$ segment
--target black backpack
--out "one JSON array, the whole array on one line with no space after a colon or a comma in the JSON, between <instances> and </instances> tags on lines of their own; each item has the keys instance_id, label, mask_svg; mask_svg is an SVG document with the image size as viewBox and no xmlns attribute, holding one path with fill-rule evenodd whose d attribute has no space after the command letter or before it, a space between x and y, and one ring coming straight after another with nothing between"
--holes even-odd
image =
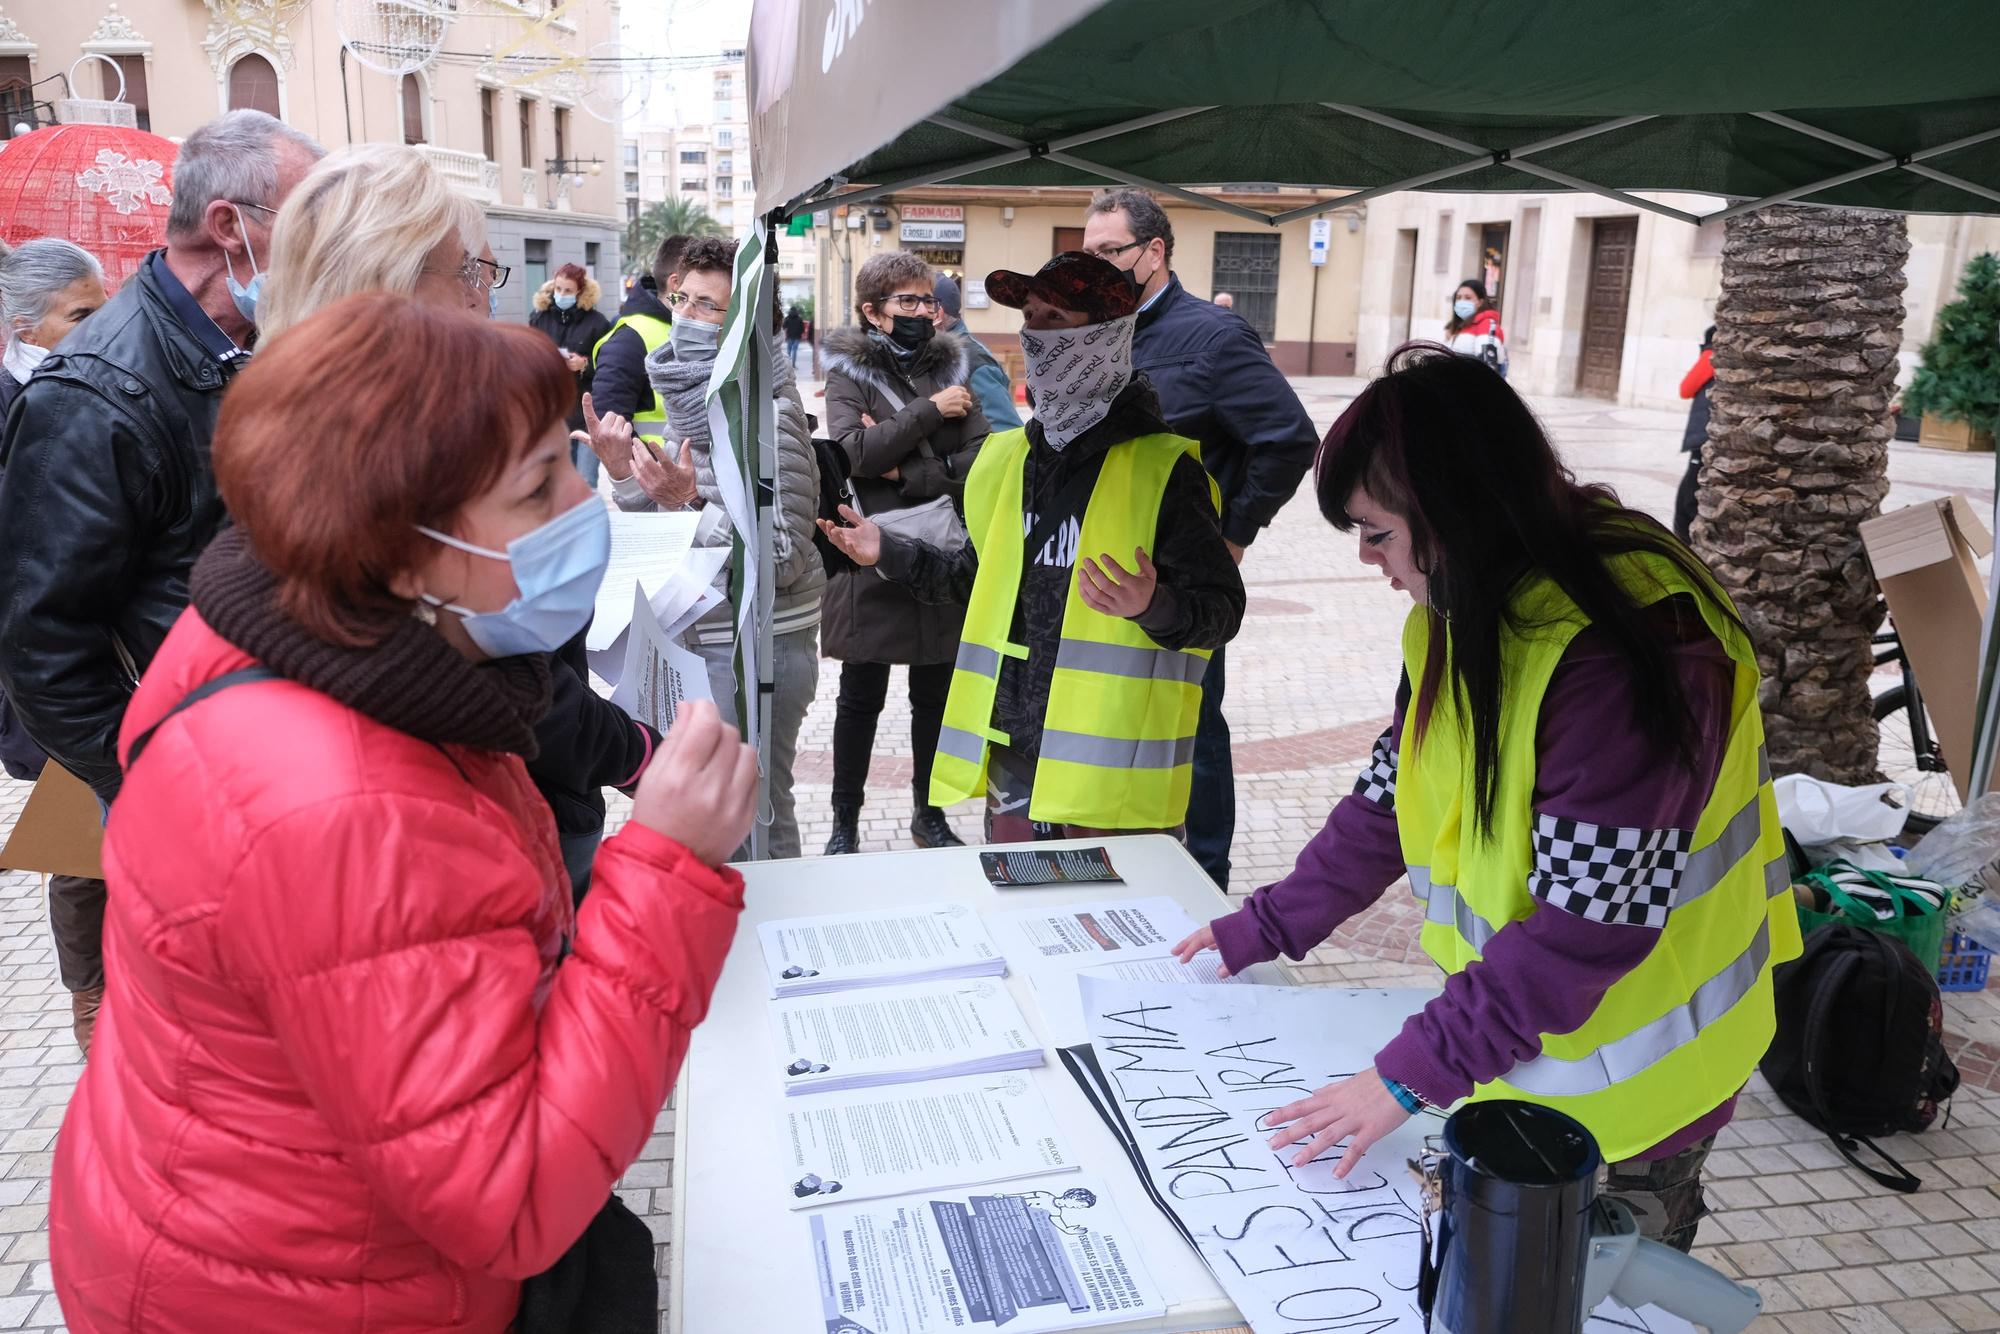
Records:
<instances>
[{"instance_id":1,"label":"black backpack","mask_svg":"<svg viewBox=\"0 0 2000 1334\"><path fill-rule=\"evenodd\" d=\"M1934 978L1902 941L1854 925L1822 925L1807 936L1801 956L1774 970L1776 1034L1760 1068L1785 1106L1827 1135L1850 1163L1880 1184L1904 1193L1917 1191L1922 1183L1869 1137L1926 1130L1959 1084L1959 1074L1942 1043L1942 1000ZM1893 1175L1865 1166L1855 1155L1863 1145L1893 1169Z\"/></svg>"},{"instance_id":2,"label":"black backpack","mask_svg":"<svg viewBox=\"0 0 2000 1334\"><path fill-rule=\"evenodd\" d=\"M850 464L845 450L833 441L815 437L811 441L816 457L819 486L817 517L839 526L845 525L837 510L841 504L854 504L849 484ZM861 568L815 527L813 541L829 577Z\"/></svg>"}]
</instances>

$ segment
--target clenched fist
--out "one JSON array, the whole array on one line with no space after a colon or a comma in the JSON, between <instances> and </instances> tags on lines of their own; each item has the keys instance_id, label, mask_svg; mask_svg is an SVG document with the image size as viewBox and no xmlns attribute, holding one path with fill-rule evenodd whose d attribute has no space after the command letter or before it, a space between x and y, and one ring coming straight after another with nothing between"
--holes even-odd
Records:
<instances>
[{"instance_id":1,"label":"clenched fist","mask_svg":"<svg viewBox=\"0 0 2000 1334\"><path fill-rule=\"evenodd\" d=\"M641 777L634 795L633 820L677 842L708 866L720 866L736 851L750 831L758 798L757 751L740 741L735 730L724 725L712 701L699 700L684 702L660 750Z\"/></svg>"}]
</instances>

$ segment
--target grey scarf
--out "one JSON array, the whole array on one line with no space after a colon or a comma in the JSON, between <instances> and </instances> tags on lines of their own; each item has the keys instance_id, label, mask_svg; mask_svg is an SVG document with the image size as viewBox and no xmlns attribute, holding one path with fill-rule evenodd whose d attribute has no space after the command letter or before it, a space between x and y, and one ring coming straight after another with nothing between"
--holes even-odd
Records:
<instances>
[{"instance_id":1,"label":"grey scarf","mask_svg":"<svg viewBox=\"0 0 2000 1334\"><path fill-rule=\"evenodd\" d=\"M667 454L677 456L680 440L691 441L703 479L713 476L710 462L711 442L706 395L714 358L685 361L677 359L672 344L667 344L649 354L645 363L649 381L665 407L668 427ZM718 500L703 486L703 500Z\"/></svg>"}]
</instances>

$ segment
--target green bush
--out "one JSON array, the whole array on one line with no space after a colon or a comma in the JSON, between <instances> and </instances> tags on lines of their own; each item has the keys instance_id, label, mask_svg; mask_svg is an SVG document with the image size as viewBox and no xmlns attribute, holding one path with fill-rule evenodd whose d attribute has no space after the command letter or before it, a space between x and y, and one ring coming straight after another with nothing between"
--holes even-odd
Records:
<instances>
[{"instance_id":1,"label":"green bush","mask_svg":"<svg viewBox=\"0 0 2000 1334\"><path fill-rule=\"evenodd\" d=\"M1936 338L1922 349L1919 367L1904 397L1905 412L1933 415L1943 420L1962 422L1990 433L2000 429L2000 257L1988 252L1969 261L1959 285L1959 297L1941 311Z\"/></svg>"}]
</instances>

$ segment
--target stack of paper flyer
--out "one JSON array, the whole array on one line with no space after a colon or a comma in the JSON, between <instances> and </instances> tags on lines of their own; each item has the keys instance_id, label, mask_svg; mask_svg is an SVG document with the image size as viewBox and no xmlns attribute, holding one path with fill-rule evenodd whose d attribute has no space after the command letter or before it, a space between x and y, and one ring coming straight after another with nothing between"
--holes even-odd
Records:
<instances>
[{"instance_id":1,"label":"stack of paper flyer","mask_svg":"<svg viewBox=\"0 0 2000 1334\"><path fill-rule=\"evenodd\" d=\"M1017 1071L786 1100L781 1109L780 1144L786 1159L783 1179L773 1178L772 1188L794 1211L828 1204L1074 1170L1077 1162L1056 1126L1053 1114L1029 1075Z\"/></svg>"},{"instance_id":2,"label":"stack of paper flyer","mask_svg":"<svg viewBox=\"0 0 2000 1334\"><path fill-rule=\"evenodd\" d=\"M826 1330L900 1334L942 1334L947 1331L1003 1329L1023 1334L1125 1324L1165 1314L1165 1299L1141 1260L1140 1249L1101 1181L1073 1176L1020 1182L983 1192L929 1191L868 1204L839 1206L807 1215Z\"/></svg>"},{"instance_id":3,"label":"stack of paper flyer","mask_svg":"<svg viewBox=\"0 0 2000 1334\"><path fill-rule=\"evenodd\" d=\"M780 1076L788 1095L1038 1067L1044 1063L1044 1053L1005 987L989 978L969 981L902 985L834 996L785 998L774 1002L770 1010Z\"/></svg>"},{"instance_id":4,"label":"stack of paper flyer","mask_svg":"<svg viewBox=\"0 0 2000 1334\"><path fill-rule=\"evenodd\" d=\"M773 998L813 995L866 987L1006 975L1007 965L974 909L961 904L937 903L910 907L767 921L758 927Z\"/></svg>"}]
</instances>

